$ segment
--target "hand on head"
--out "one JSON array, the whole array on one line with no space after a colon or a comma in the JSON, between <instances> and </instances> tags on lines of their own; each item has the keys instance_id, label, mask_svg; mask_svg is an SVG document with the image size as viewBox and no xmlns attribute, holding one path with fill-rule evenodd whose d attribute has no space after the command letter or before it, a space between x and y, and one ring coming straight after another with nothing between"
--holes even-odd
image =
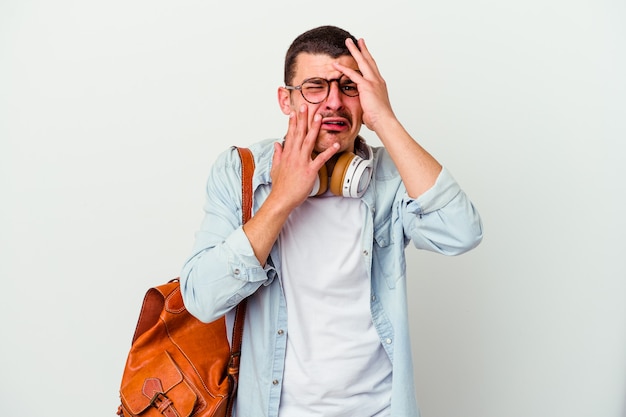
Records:
<instances>
[{"instance_id":1,"label":"hand on head","mask_svg":"<svg viewBox=\"0 0 626 417\"><path fill-rule=\"evenodd\" d=\"M395 117L389 99L386 83L380 73L375 61L369 51L363 39L358 39L358 48L349 37L346 41L346 45L358 65L359 71L347 67L337 62L333 63L333 66L347 76L358 85L359 98L363 112L363 122L371 131L376 131L378 123L386 117Z\"/></svg>"}]
</instances>

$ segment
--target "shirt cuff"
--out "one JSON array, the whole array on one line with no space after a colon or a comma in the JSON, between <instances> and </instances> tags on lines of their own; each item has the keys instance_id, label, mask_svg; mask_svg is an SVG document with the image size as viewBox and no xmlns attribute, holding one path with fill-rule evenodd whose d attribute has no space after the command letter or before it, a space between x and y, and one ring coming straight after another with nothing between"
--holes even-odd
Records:
<instances>
[{"instance_id":1,"label":"shirt cuff","mask_svg":"<svg viewBox=\"0 0 626 417\"><path fill-rule=\"evenodd\" d=\"M407 212L418 215L425 214L436 211L444 207L458 195L461 191L460 187L456 181L445 167L443 167L434 185L428 190L416 199L412 199L407 194Z\"/></svg>"},{"instance_id":2,"label":"shirt cuff","mask_svg":"<svg viewBox=\"0 0 626 417\"><path fill-rule=\"evenodd\" d=\"M273 269L270 265L265 268L261 266L245 233L241 225L226 239L225 246L230 254L228 264L233 276L243 281L250 282L256 282L268 280L268 271Z\"/></svg>"}]
</instances>

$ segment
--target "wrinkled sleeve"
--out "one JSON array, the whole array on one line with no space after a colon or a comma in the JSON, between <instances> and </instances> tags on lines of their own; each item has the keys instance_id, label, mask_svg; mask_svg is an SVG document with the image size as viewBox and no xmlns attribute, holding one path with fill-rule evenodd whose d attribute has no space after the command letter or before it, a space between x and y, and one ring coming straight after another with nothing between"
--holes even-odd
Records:
<instances>
[{"instance_id":1,"label":"wrinkled sleeve","mask_svg":"<svg viewBox=\"0 0 626 417\"><path fill-rule=\"evenodd\" d=\"M181 289L185 305L190 313L205 322L213 321L226 313L261 286L271 280L273 270L270 266L262 267L255 256L249 241L242 228L241 184L241 164L237 151L231 149L219 156L212 168L206 184L206 200L204 206L204 216L200 228L196 233L192 254L184 263L181 273Z\"/></svg>"},{"instance_id":2,"label":"wrinkled sleeve","mask_svg":"<svg viewBox=\"0 0 626 417\"><path fill-rule=\"evenodd\" d=\"M412 199L405 194L404 230L417 248L428 250L448 255L458 255L473 249L481 242L483 234L482 222L478 212L470 200L446 168L444 167L440 173L433 187L416 199Z\"/></svg>"}]
</instances>

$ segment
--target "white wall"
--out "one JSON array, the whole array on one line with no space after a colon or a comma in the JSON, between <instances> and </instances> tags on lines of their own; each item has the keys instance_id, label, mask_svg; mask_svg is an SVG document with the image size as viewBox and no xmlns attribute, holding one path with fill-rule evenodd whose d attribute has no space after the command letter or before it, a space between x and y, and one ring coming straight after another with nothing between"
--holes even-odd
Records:
<instances>
[{"instance_id":1,"label":"white wall","mask_svg":"<svg viewBox=\"0 0 626 417\"><path fill-rule=\"evenodd\" d=\"M0 5L0 273L2 282L0 364L0 396L3 416L114 416L121 373L145 289L177 275L202 217L203 187L210 164L222 149L284 134L287 121L276 105L275 90L281 83L283 54L295 35L320 24L337 24L366 39L388 83L394 108L411 133L452 171L482 213L486 232L483 244L471 253L452 259L410 249L409 271L418 394L424 417L615 417L626 416L626 280L623 166L626 110L626 4L617 0L439 1L386 1L378 5L360 1L302 3L281 1L218 2L145 0L73 1L3 0ZM371 131L362 133L375 144Z\"/></svg>"}]
</instances>

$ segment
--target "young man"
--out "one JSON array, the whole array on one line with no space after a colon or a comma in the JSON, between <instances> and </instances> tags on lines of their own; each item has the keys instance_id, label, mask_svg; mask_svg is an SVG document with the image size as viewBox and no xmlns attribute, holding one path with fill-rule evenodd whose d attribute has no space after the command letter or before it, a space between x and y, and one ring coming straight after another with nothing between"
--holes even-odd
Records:
<instances>
[{"instance_id":1,"label":"young man","mask_svg":"<svg viewBox=\"0 0 626 417\"><path fill-rule=\"evenodd\" d=\"M240 162L236 151L228 150L216 160L207 182L205 216L191 256L181 272L181 285L188 310L205 322L213 321L226 313L230 333L235 305L248 297L236 413L241 417L370 416L417 416L408 323L404 248L411 241L419 248L454 256L476 247L483 237L479 215L451 175L405 131L391 109L385 82L365 44L340 28L326 26L313 29L296 38L286 54L284 87L278 87L278 103L290 120L285 138L250 145L255 157L253 218L241 227ZM358 134L363 123L379 137L384 147L370 148Z\"/></svg>"}]
</instances>

